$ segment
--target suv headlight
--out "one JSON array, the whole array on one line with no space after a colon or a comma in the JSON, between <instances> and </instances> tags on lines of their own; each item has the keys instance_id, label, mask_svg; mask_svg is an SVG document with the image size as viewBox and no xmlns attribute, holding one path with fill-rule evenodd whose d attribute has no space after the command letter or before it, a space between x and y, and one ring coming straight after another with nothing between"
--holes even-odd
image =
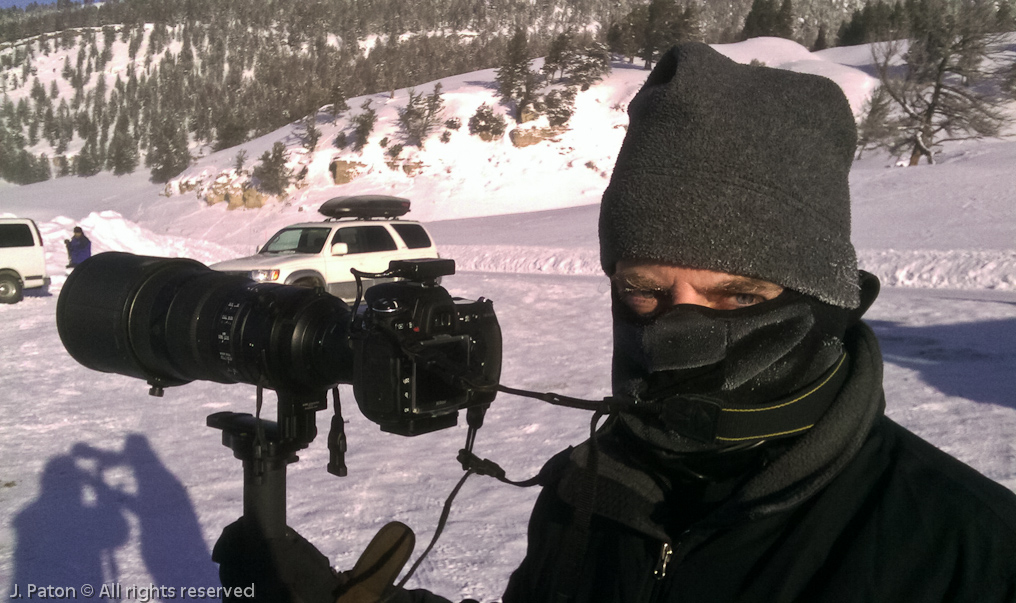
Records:
<instances>
[{"instance_id":1,"label":"suv headlight","mask_svg":"<svg viewBox=\"0 0 1016 603\"><path fill-rule=\"evenodd\" d=\"M280 270L276 269L270 269L264 270L252 270L250 273L250 278L257 282L278 281L280 274Z\"/></svg>"}]
</instances>

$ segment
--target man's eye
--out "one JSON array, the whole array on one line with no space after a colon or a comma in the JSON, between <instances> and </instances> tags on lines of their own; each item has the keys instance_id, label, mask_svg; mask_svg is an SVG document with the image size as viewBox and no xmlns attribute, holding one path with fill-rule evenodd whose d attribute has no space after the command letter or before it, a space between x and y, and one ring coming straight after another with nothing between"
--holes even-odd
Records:
<instances>
[{"instance_id":1,"label":"man's eye","mask_svg":"<svg viewBox=\"0 0 1016 603\"><path fill-rule=\"evenodd\" d=\"M749 306L757 304L765 300L763 297L756 294L741 293L733 295L735 303L739 306Z\"/></svg>"}]
</instances>

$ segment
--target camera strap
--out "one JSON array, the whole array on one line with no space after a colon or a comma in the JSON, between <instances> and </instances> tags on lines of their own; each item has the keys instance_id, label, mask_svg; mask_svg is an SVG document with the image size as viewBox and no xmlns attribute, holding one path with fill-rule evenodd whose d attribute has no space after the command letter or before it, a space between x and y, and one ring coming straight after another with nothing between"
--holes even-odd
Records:
<instances>
[{"instance_id":1,"label":"camera strap","mask_svg":"<svg viewBox=\"0 0 1016 603\"><path fill-rule=\"evenodd\" d=\"M346 435L344 431L344 421L341 410L341 405L338 386L332 387L333 408L334 412L331 421L329 433L327 439L327 447L329 451L329 462L326 469L329 473L338 477L345 477L349 473L345 464L345 454L348 448Z\"/></svg>"}]
</instances>

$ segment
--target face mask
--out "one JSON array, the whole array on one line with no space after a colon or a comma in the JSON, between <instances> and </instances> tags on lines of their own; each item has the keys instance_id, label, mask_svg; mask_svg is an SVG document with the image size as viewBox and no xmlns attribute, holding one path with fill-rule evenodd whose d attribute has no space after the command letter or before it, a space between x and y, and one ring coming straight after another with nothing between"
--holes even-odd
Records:
<instances>
[{"instance_id":1,"label":"face mask","mask_svg":"<svg viewBox=\"0 0 1016 603\"><path fill-rule=\"evenodd\" d=\"M716 310L694 305L679 305L649 319L633 314L624 303L614 299L614 349L612 373L613 396L617 399L656 408L655 417L631 413L621 418L638 435L671 449L699 450L723 447L717 440L717 425L725 408L760 407L806 388L824 376L843 355L842 340L850 312L787 289L777 298L742 309ZM783 415L767 414L769 421L785 422ZM767 425L765 431L779 433L773 427Z\"/></svg>"}]
</instances>

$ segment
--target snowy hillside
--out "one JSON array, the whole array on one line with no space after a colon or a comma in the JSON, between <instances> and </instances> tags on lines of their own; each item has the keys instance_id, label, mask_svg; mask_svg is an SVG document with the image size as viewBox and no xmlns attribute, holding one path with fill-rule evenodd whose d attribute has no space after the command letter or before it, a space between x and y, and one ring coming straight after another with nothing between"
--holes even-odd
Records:
<instances>
[{"instance_id":1,"label":"snowy hillside","mask_svg":"<svg viewBox=\"0 0 1016 603\"><path fill-rule=\"evenodd\" d=\"M317 218L316 206L332 196L370 192L407 196L414 201L411 217L426 221L443 255L458 260L459 272L445 283L456 296L492 298L504 333L503 384L596 399L608 393L611 352L608 283L600 274L596 238L597 205L624 133L625 106L648 73L638 67L617 65L608 80L580 94L570 129L538 144L517 149L507 137L486 143L462 130L403 157L422 165L414 177L388 167L378 141L397 135L396 110L408 91L371 97L379 118L360 175L345 185L332 185L328 165L350 157L323 145L315 155L292 154L292 164L308 166L307 186L260 209L227 210L225 202L209 206L196 192L230 171L237 148L206 156L172 183L170 196L144 175L65 178L23 187L0 184L0 213L36 218L45 237L55 295L65 278L63 240L78 223L90 234L94 251L125 250L140 254L195 257L205 263L249 253L281 225ZM221 409L253 413L254 387L200 382L168 390L164 399L150 398L140 380L88 371L73 361L59 343L54 318L57 296L51 295L0 308L0 591L9 593L13 584L215 585L217 573L208 555L222 528L241 514L241 467L203 418ZM868 316L885 354L887 414L993 479L1016 491L1016 181L1016 139L947 145L937 165L895 170L893 158L869 154L852 171L854 241L863 266L888 284ZM377 528L393 518L413 526L421 544L430 539L445 497L462 473L454 458L465 439L464 426L411 440L381 433L356 410L350 387L341 387L349 441L348 478L326 474L327 452L322 434L290 469L289 523L321 549L337 567L348 568ZM409 586L430 588L445 596L494 600L524 553L526 522L535 494L472 476L459 495L443 538ZM504 395L495 400L477 440L477 454L501 462L513 479L531 477L551 454L587 435L589 414ZM827 51L816 55L783 40L759 39L718 49L736 59L830 75L858 108L872 86L862 62ZM491 71L442 79L448 115L467 119L479 104L494 101ZM301 147L299 124L242 145L253 159L281 140L294 150ZM322 141L347 126L321 118ZM317 424L323 433L330 413L322 413Z\"/></svg>"}]
</instances>

